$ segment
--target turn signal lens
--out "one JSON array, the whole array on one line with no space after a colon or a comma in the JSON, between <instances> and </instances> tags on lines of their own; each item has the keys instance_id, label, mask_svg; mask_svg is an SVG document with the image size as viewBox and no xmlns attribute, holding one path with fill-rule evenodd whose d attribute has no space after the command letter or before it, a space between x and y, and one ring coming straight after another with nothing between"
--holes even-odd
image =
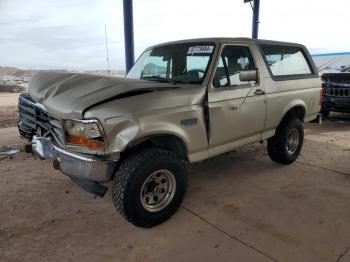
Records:
<instances>
[{"instance_id":1,"label":"turn signal lens","mask_svg":"<svg viewBox=\"0 0 350 262\"><path fill-rule=\"evenodd\" d=\"M103 141L95 140L90 140L88 139L84 136L78 136L68 135L66 138L68 143L72 144L81 145L91 149L97 149L104 148L105 145Z\"/></svg>"},{"instance_id":2,"label":"turn signal lens","mask_svg":"<svg viewBox=\"0 0 350 262\"><path fill-rule=\"evenodd\" d=\"M104 148L105 145L104 142L96 140L88 140L86 144L86 147L93 149L97 149Z\"/></svg>"}]
</instances>

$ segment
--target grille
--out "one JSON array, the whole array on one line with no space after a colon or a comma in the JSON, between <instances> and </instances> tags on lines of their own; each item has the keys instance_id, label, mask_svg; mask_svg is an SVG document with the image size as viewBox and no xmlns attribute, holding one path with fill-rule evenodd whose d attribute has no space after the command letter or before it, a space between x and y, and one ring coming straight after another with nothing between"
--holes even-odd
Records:
<instances>
[{"instance_id":1,"label":"grille","mask_svg":"<svg viewBox=\"0 0 350 262\"><path fill-rule=\"evenodd\" d=\"M19 117L18 126L20 134L24 137L31 139L33 135L46 136L51 135L55 139L58 144L65 145L65 139L63 135L63 131L62 124L61 120L60 120L48 115L47 111L43 108L44 107L36 102L26 93L19 96L19 101L18 105L19 109Z\"/></svg>"},{"instance_id":2,"label":"grille","mask_svg":"<svg viewBox=\"0 0 350 262\"><path fill-rule=\"evenodd\" d=\"M349 97L350 95L350 88L336 88L338 87L332 88L333 87L329 88L328 93L331 97L332 96Z\"/></svg>"},{"instance_id":3,"label":"grille","mask_svg":"<svg viewBox=\"0 0 350 262\"><path fill-rule=\"evenodd\" d=\"M323 83L323 89L324 95L328 96L339 97L350 97L350 83L335 82L327 81Z\"/></svg>"}]
</instances>

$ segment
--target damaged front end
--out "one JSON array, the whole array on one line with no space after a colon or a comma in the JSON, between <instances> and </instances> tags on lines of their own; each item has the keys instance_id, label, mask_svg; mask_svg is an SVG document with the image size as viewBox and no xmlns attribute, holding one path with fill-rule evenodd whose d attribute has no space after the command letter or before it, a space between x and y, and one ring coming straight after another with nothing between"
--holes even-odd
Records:
<instances>
[{"instance_id":1,"label":"damaged front end","mask_svg":"<svg viewBox=\"0 0 350 262\"><path fill-rule=\"evenodd\" d=\"M36 156L41 159L49 159L53 160L53 164L55 169L59 170L70 178L85 190L98 196L103 197L107 188L100 183L110 180L113 176L117 163L117 159L114 154L113 160L103 156L91 155L75 153L70 152L64 149L64 134L62 121L49 115L43 106L37 103L27 94L22 94L19 98L19 113L18 128L21 136L27 139L30 143L28 151L32 152Z\"/></svg>"},{"instance_id":2,"label":"damaged front end","mask_svg":"<svg viewBox=\"0 0 350 262\"><path fill-rule=\"evenodd\" d=\"M323 87L323 99L322 104L321 111L324 115L328 115L329 111L339 112L343 112L350 113L350 73L326 73L322 75Z\"/></svg>"}]
</instances>

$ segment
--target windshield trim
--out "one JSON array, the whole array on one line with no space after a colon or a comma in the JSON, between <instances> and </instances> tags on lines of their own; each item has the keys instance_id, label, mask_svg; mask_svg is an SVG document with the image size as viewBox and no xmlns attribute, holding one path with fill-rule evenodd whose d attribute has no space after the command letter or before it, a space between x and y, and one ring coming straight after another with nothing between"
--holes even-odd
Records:
<instances>
[{"instance_id":1,"label":"windshield trim","mask_svg":"<svg viewBox=\"0 0 350 262\"><path fill-rule=\"evenodd\" d=\"M193 81L187 82L178 81L170 79L164 78L164 79L169 81L170 82L174 82L179 84L196 85L203 85L203 84L208 77L208 73L210 70L211 65L216 53L218 43L211 41L189 41L187 42L178 42L162 44L154 46L149 47L147 48L140 54L135 62L128 72L125 77L128 78L129 73L131 72L134 67L138 62L143 55L147 52L157 48L169 47L171 46L183 44L204 45L209 45L213 46L213 49L210 55L209 54L209 59L203 76L201 80L195 83ZM138 79L147 81L146 79L138 78Z\"/></svg>"}]
</instances>

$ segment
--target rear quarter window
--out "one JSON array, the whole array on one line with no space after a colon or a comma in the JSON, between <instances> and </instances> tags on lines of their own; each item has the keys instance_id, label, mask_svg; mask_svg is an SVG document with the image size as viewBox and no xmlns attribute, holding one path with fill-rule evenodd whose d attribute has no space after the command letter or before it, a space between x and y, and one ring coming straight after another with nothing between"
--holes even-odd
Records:
<instances>
[{"instance_id":1,"label":"rear quarter window","mask_svg":"<svg viewBox=\"0 0 350 262\"><path fill-rule=\"evenodd\" d=\"M261 48L267 64L270 69L272 75L276 77L280 77L313 75L312 69L306 58L302 48L298 47L284 46L266 45L262 45Z\"/></svg>"}]
</instances>

